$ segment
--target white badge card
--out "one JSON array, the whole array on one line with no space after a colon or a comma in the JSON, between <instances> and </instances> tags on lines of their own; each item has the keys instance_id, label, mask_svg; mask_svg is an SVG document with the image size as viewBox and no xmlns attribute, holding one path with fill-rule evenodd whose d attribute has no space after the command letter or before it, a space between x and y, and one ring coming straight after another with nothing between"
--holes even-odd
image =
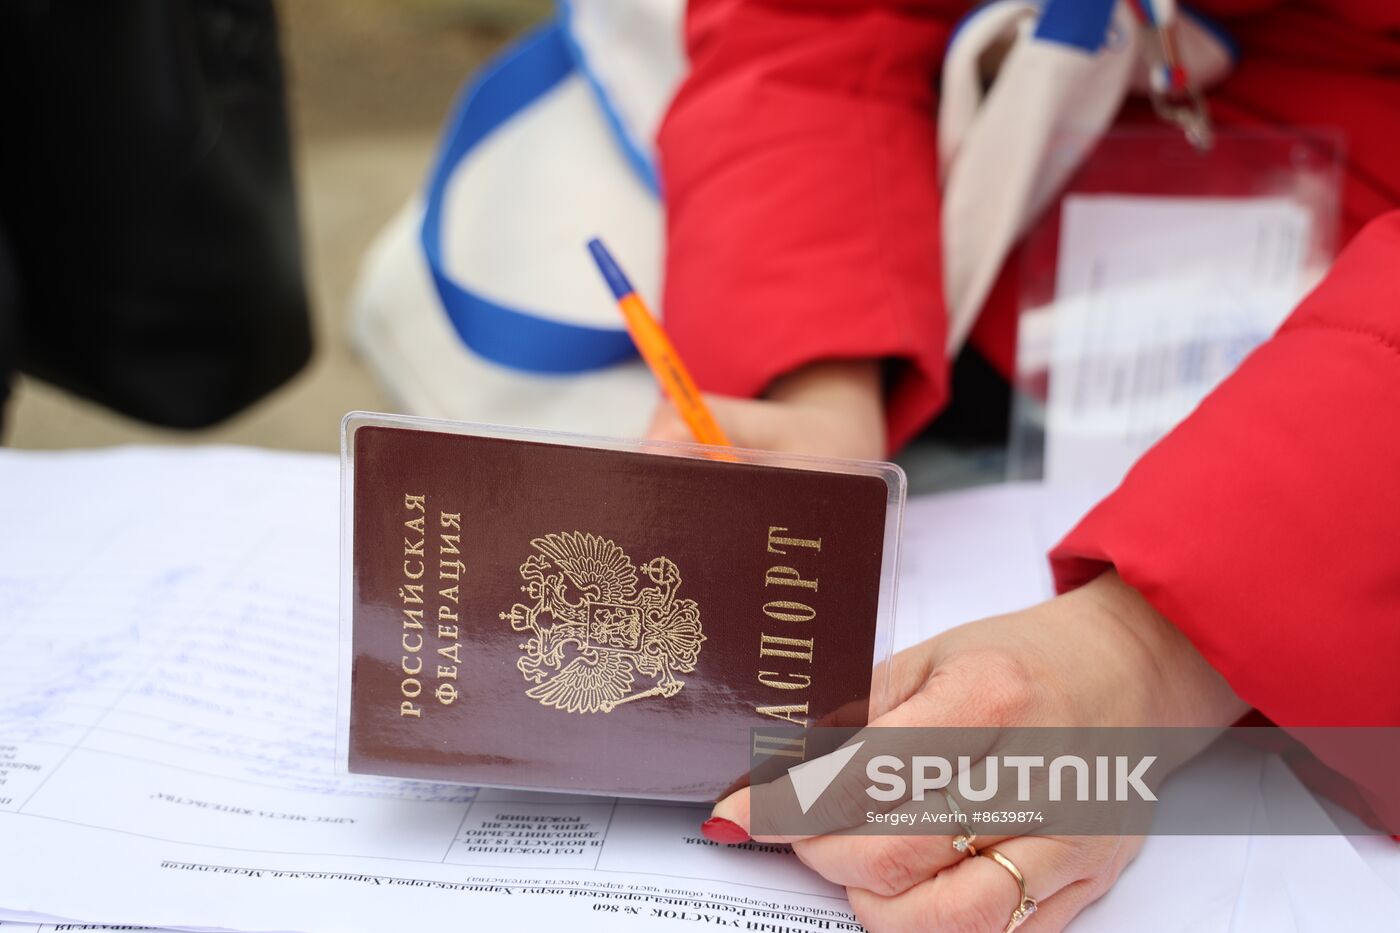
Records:
<instances>
[{"instance_id":1,"label":"white badge card","mask_svg":"<svg viewBox=\"0 0 1400 933\"><path fill-rule=\"evenodd\" d=\"M1176 425L1257 346L1268 338L1325 272L1335 251L1340 148L1332 134L1219 133L1209 151L1196 150L1176 131L1165 129L1111 133L1026 240L1022 253L1020 315L1010 463L1012 476L1111 491L1139 456Z\"/></svg>"}]
</instances>

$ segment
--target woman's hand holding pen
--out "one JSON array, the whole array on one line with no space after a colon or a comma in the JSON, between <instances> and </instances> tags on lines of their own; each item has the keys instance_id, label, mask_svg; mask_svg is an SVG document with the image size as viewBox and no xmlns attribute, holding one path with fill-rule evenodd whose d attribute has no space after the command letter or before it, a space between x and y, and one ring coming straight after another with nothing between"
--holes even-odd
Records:
<instances>
[{"instance_id":1,"label":"woman's hand holding pen","mask_svg":"<svg viewBox=\"0 0 1400 933\"><path fill-rule=\"evenodd\" d=\"M833 361L812 364L776 380L762 399L744 399L705 395L706 404L733 445L739 447L862 459L882 459L887 455L878 361ZM694 441L693 435L673 405L663 397L658 404L647 436L655 440Z\"/></svg>"}]
</instances>

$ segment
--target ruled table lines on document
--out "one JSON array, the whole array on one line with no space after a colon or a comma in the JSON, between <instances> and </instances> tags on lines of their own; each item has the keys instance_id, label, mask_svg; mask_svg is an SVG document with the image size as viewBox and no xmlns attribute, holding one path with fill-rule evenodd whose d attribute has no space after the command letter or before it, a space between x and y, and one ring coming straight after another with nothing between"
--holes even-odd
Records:
<instances>
[{"instance_id":1,"label":"ruled table lines on document","mask_svg":"<svg viewBox=\"0 0 1400 933\"><path fill-rule=\"evenodd\" d=\"M849 919L844 895L773 846L725 854L698 834L703 807L535 793L346 775L336 768L338 483L333 459L238 451L166 453L115 450L81 466L63 456L9 455L0 460L0 489L28 488L29 496L0 496L0 526L24 532L0 536L0 821L0 836L10 839L82 838L82 855L113 851L150 883L202 886L210 876L236 880L239 866L258 865L310 885L322 873L417 879L449 887L487 872L497 885L523 884L665 896L725 896ZM53 522L51 504L61 493L78 521ZM165 865L203 865L198 882Z\"/></svg>"},{"instance_id":2,"label":"ruled table lines on document","mask_svg":"<svg viewBox=\"0 0 1400 933\"><path fill-rule=\"evenodd\" d=\"M456 927L468 916L481 928L567 926L572 932L675 929L680 923L798 931L859 930L843 890L822 880L779 845L717 846L698 833L706 808L661 802L559 795L349 776L336 770L338 483L334 458L217 449L44 455L0 451L0 840L0 922L68 919L142 926L369 933L403 926ZM1029 486L912 503L906 518L908 562L901 586L901 639L906 645L978 616L1013 610L1046 595L1043 548L1087 506L1059 494L1052 508ZM1075 922L1074 932L1275 929L1239 921L1269 904L1281 870L1321 872L1333 899L1379 911L1381 895L1361 884L1369 869L1344 838L1317 838L1264 864L1269 845L1219 838L1153 838L1110 895ZM1185 928L1151 904L1200 904Z\"/></svg>"}]
</instances>

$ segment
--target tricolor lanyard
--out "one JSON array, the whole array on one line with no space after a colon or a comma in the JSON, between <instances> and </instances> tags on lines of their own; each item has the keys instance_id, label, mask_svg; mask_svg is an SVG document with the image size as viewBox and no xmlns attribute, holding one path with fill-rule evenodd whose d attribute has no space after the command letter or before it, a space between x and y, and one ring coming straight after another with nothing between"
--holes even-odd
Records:
<instances>
[{"instance_id":1,"label":"tricolor lanyard","mask_svg":"<svg viewBox=\"0 0 1400 933\"><path fill-rule=\"evenodd\" d=\"M1193 82L1178 51L1175 35L1177 13L1175 0L1130 0L1129 4L1145 27L1155 38L1155 60L1150 66L1150 95L1155 111L1161 119L1180 128L1192 145L1201 150L1209 149L1213 141L1212 125L1205 101L1198 88Z\"/></svg>"}]
</instances>

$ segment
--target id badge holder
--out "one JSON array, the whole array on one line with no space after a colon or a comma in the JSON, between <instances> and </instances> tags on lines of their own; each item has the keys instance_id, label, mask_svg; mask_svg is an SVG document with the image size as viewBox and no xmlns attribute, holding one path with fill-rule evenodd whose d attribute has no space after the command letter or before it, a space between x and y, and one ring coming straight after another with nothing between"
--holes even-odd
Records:
<instances>
[{"instance_id":1,"label":"id badge holder","mask_svg":"<svg viewBox=\"0 0 1400 933\"><path fill-rule=\"evenodd\" d=\"M1219 130L1208 150L1192 144L1179 130L1164 126L1115 131L1104 138L1026 239L1021 252L1021 295L1009 464L1010 477L1111 490L1141 454L1175 426L1258 345L1268 338L1329 267L1336 248L1342 147L1332 131Z\"/></svg>"}]
</instances>

